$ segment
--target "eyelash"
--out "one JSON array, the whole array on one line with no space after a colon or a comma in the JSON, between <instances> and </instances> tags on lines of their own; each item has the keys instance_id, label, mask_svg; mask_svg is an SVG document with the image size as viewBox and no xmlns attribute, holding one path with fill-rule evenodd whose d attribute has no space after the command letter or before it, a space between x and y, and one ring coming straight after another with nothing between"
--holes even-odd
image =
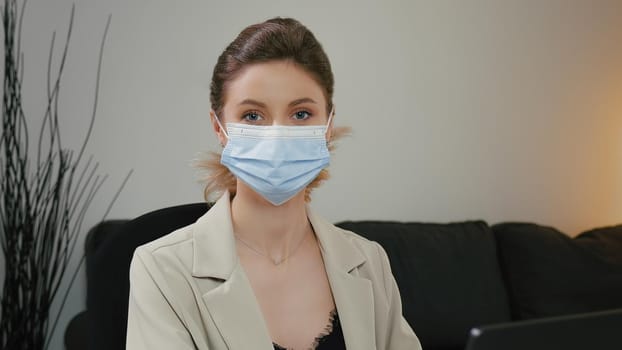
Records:
<instances>
[{"instance_id":1,"label":"eyelash","mask_svg":"<svg viewBox=\"0 0 622 350\"><path fill-rule=\"evenodd\" d=\"M310 111L302 109L303 110L299 110L295 112L294 111L293 117L297 116L297 114L302 113L306 113L306 117L305 117L302 119L295 119L299 121L303 121L309 119L312 115L312 113Z\"/></svg>"},{"instance_id":2,"label":"eyelash","mask_svg":"<svg viewBox=\"0 0 622 350\"><path fill-rule=\"evenodd\" d=\"M254 122L264 119L258 111L247 111L249 112L245 112L241 117L241 119L250 122ZM250 115L257 115L258 119L253 120L246 118Z\"/></svg>"},{"instance_id":3,"label":"eyelash","mask_svg":"<svg viewBox=\"0 0 622 350\"><path fill-rule=\"evenodd\" d=\"M240 119L249 122L256 122L264 119L264 118L259 111L252 110L244 113L242 115ZM304 121L312 117L313 115L311 112L305 109L301 109L293 113L292 118L297 121ZM296 116L300 113L304 113L307 115L302 119L297 119ZM259 118L257 119L251 119L247 118L251 115L255 115Z\"/></svg>"}]
</instances>

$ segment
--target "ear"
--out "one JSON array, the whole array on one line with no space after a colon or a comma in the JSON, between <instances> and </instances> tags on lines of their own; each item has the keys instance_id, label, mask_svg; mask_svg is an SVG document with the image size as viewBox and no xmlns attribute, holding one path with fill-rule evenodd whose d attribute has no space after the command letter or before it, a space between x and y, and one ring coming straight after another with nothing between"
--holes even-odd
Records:
<instances>
[{"instance_id":1,"label":"ear","mask_svg":"<svg viewBox=\"0 0 622 350\"><path fill-rule=\"evenodd\" d=\"M210 109L210 118L212 125L213 130L218 138L220 145L224 147L225 146L227 142L227 138L223 130L218 122L217 117L214 111Z\"/></svg>"}]
</instances>

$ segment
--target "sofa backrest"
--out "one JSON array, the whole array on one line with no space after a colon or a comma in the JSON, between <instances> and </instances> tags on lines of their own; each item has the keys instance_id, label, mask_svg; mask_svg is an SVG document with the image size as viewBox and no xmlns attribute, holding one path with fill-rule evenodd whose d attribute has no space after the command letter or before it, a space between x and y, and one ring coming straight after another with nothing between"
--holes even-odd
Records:
<instances>
[{"instance_id":1,"label":"sofa backrest","mask_svg":"<svg viewBox=\"0 0 622 350\"><path fill-rule=\"evenodd\" d=\"M498 264L495 240L489 226L483 221L471 221L445 224L433 223L409 223L374 221L349 221L336 224L341 227L355 232L382 245L388 254L393 272L400 290L405 317L420 339L423 348L427 350L444 349L464 349L469 330L476 325L510 321L510 311L501 273Z\"/></svg>"},{"instance_id":2,"label":"sofa backrest","mask_svg":"<svg viewBox=\"0 0 622 350\"><path fill-rule=\"evenodd\" d=\"M622 308L622 225L594 229L583 233L573 238L551 227L528 223L504 223L492 226L498 247L500 264L507 286L513 319L520 320Z\"/></svg>"}]
</instances>

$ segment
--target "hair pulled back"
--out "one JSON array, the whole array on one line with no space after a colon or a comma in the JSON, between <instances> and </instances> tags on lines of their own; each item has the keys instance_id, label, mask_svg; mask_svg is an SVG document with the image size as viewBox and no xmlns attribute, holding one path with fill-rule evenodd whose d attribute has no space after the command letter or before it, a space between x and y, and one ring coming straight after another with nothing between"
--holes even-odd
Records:
<instances>
[{"instance_id":1,"label":"hair pulled back","mask_svg":"<svg viewBox=\"0 0 622 350\"><path fill-rule=\"evenodd\" d=\"M312 75L318 84L323 88L327 102L327 113L332 109L332 101L334 81L329 60L322 47L311 31L295 19L278 17L245 28L220 56L214 68L210 90L210 99L212 110L222 118L222 111L228 83L235 79L240 72L247 66L256 63L279 60L290 60Z\"/></svg>"},{"instance_id":2,"label":"hair pulled back","mask_svg":"<svg viewBox=\"0 0 622 350\"><path fill-rule=\"evenodd\" d=\"M323 90L327 103L326 110L328 114L333 108L333 97L334 79L329 60L321 45L310 30L295 19L277 17L264 22L248 26L230 43L219 57L213 71L212 80L210 86L210 98L211 108L219 118L224 118L223 109L226 98L228 84L233 80L249 65L271 61L286 60L294 63L310 74ZM220 153L210 152L208 157L197 162L198 167L207 171L204 180L206 184L204 194L207 201L212 195L227 190L234 195L236 191L236 177L230 172L228 168L220 163ZM328 170L324 168L317 177L305 188L305 199L310 201L310 191L329 177ZM349 128L333 128L331 140L335 140L347 132ZM331 141L329 145L329 150L333 150L334 146Z\"/></svg>"}]
</instances>

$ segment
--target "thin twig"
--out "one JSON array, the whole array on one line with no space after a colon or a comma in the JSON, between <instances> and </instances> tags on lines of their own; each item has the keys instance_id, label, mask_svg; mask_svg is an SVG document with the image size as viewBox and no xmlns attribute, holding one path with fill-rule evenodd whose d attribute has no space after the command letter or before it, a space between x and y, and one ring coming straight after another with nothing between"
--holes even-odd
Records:
<instances>
[{"instance_id":1,"label":"thin twig","mask_svg":"<svg viewBox=\"0 0 622 350\"><path fill-rule=\"evenodd\" d=\"M107 178L97 174L98 164L90 157L83 169L78 170L94 127L97 112L104 48L112 16L108 17L100 46L90 123L77 153L63 148L61 135L59 106L61 95L61 82L66 63L73 30L75 5L71 9L66 40L62 48L56 75L52 78L52 69L56 47L56 33L52 34L47 65L47 105L41 120L35 163L30 165L28 148L30 144L28 126L22 107L21 83L24 70L24 56L21 50L21 36L26 0L19 9L16 0L4 0L4 6L0 10L4 31L4 81L0 143L0 245L4 254L6 270L0 305L0 348L20 350L31 349L47 349L72 286L84 260L82 256L76 269L71 272L68 288L62 294L60 309L50 325L50 308L53 301L58 297L85 220L86 214ZM103 214L105 218L132 174L131 170Z\"/></svg>"}]
</instances>

